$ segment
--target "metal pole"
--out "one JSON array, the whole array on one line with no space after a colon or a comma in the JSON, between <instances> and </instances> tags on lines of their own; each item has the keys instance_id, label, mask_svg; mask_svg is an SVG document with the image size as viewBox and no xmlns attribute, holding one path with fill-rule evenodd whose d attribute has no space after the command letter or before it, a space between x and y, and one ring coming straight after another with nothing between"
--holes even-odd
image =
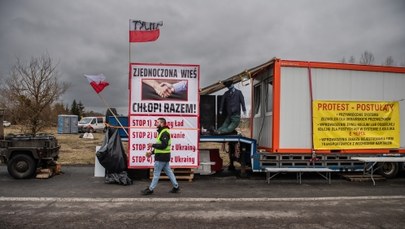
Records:
<instances>
[{"instance_id":1,"label":"metal pole","mask_svg":"<svg viewBox=\"0 0 405 229\"><path fill-rule=\"evenodd\" d=\"M128 137L129 137L129 135L125 128L124 127L114 113L114 112L111 111L110 107L103 97L99 94L98 94L101 99L107 107L109 111L113 114L114 117L122 128Z\"/></svg>"}]
</instances>

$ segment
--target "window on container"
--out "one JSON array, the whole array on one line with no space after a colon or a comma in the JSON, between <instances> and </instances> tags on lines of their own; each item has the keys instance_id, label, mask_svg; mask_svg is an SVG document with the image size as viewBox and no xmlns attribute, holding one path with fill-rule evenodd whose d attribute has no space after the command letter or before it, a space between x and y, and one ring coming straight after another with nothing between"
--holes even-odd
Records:
<instances>
[{"instance_id":1,"label":"window on container","mask_svg":"<svg viewBox=\"0 0 405 229\"><path fill-rule=\"evenodd\" d=\"M261 107L261 84L257 84L259 85L254 86L254 100L253 98L254 106L254 114L256 115L260 115Z\"/></svg>"},{"instance_id":2,"label":"window on container","mask_svg":"<svg viewBox=\"0 0 405 229\"><path fill-rule=\"evenodd\" d=\"M265 82L265 90L266 102L265 100L266 108L266 113L272 112L273 110L273 83L271 79L267 79Z\"/></svg>"}]
</instances>

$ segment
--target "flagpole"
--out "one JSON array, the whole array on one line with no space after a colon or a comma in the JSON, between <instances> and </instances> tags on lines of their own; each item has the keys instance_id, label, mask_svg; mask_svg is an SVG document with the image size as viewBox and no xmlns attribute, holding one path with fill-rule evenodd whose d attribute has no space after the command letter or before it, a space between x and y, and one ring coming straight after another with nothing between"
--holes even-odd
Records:
<instances>
[{"instance_id":1,"label":"flagpole","mask_svg":"<svg viewBox=\"0 0 405 229\"><path fill-rule=\"evenodd\" d=\"M131 71L131 42L129 42L129 46L128 50L129 50L128 58L129 56L128 61L129 59L128 64L128 89L130 89L130 81L131 75L130 77Z\"/></svg>"},{"instance_id":2,"label":"flagpole","mask_svg":"<svg viewBox=\"0 0 405 229\"><path fill-rule=\"evenodd\" d=\"M131 76L130 75L131 71L130 67L131 69L131 43L129 39L129 37L128 38L128 42L129 40L128 45L129 43L128 48L128 65L129 63L128 70L128 89L130 89L130 80ZM130 33L131 29L131 19L129 19L129 28L128 32ZM129 34L127 35L129 36Z\"/></svg>"},{"instance_id":3,"label":"flagpole","mask_svg":"<svg viewBox=\"0 0 405 229\"><path fill-rule=\"evenodd\" d=\"M117 121L128 137L129 139L129 135L128 133L117 117L116 116L114 111L113 113L109 105L102 96L98 93L97 94L104 103L106 107L107 105L108 110L112 113L114 117Z\"/></svg>"},{"instance_id":4,"label":"flagpole","mask_svg":"<svg viewBox=\"0 0 405 229\"><path fill-rule=\"evenodd\" d=\"M129 34L131 30L131 19L129 19L129 23L128 26L129 24L128 33L128 92L130 92L131 86L130 87L131 79L131 74L130 76L131 72L131 43L129 38L130 34ZM130 138L129 134L128 134L125 129L125 131L128 137L128 139ZM128 113L129 115L129 111L128 109ZM129 117L128 118L129 120Z\"/></svg>"}]
</instances>

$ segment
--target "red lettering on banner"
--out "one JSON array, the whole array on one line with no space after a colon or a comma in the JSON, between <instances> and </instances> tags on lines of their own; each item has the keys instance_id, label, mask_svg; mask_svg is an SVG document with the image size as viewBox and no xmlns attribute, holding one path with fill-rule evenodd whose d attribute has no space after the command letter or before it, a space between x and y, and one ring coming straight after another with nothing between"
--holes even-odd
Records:
<instances>
[{"instance_id":1,"label":"red lettering on banner","mask_svg":"<svg viewBox=\"0 0 405 229\"><path fill-rule=\"evenodd\" d=\"M317 105L318 110L330 110L343 111L347 111L349 108L349 104L347 103L343 104L333 103L318 103L318 107Z\"/></svg>"},{"instance_id":2,"label":"red lettering on banner","mask_svg":"<svg viewBox=\"0 0 405 229\"><path fill-rule=\"evenodd\" d=\"M132 135L133 138L145 138L147 134L148 133L142 132L133 132Z\"/></svg>"},{"instance_id":3,"label":"red lettering on banner","mask_svg":"<svg viewBox=\"0 0 405 229\"><path fill-rule=\"evenodd\" d=\"M134 119L133 122L133 126L145 126L146 124L146 120L138 120Z\"/></svg>"},{"instance_id":4,"label":"red lettering on banner","mask_svg":"<svg viewBox=\"0 0 405 229\"><path fill-rule=\"evenodd\" d=\"M149 146L148 148L146 144L142 144L134 143L136 144L132 144L132 150L141 150L141 151L145 150L149 150Z\"/></svg>"},{"instance_id":5,"label":"red lettering on banner","mask_svg":"<svg viewBox=\"0 0 405 229\"><path fill-rule=\"evenodd\" d=\"M184 120L180 121L175 121L175 125L176 127L183 126L184 126Z\"/></svg>"},{"instance_id":6,"label":"red lettering on banner","mask_svg":"<svg viewBox=\"0 0 405 229\"><path fill-rule=\"evenodd\" d=\"M140 162L141 163L145 162L146 158L146 156L132 156L132 163L136 163Z\"/></svg>"},{"instance_id":7,"label":"red lettering on banner","mask_svg":"<svg viewBox=\"0 0 405 229\"><path fill-rule=\"evenodd\" d=\"M366 111L388 111L393 110L394 106L394 104L357 104L356 108L357 110Z\"/></svg>"}]
</instances>

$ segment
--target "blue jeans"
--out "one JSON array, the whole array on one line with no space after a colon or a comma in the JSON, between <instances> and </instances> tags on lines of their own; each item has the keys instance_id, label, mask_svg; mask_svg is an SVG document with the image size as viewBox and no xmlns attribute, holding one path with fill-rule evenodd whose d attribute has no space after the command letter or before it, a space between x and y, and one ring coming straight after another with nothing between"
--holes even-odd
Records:
<instances>
[{"instance_id":1,"label":"blue jeans","mask_svg":"<svg viewBox=\"0 0 405 229\"><path fill-rule=\"evenodd\" d=\"M153 178L151 184L150 183L149 189L153 191L157 185L160 177L161 171L164 170L164 171L169 178L174 188L178 188L179 186L173 172L170 168L169 162L155 161L154 165L154 169Z\"/></svg>"}]
</instances>

